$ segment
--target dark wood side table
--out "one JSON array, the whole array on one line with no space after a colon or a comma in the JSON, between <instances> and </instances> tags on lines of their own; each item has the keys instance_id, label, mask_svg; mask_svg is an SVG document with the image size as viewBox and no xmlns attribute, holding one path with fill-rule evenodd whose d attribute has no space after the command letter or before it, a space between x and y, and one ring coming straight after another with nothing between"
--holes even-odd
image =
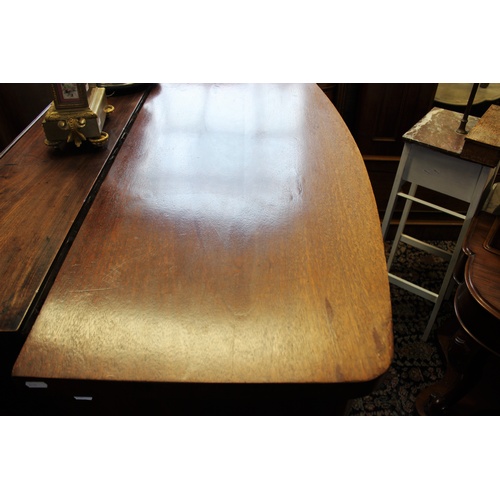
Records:
<instances>
[{"instance_id":1,"label":"dark wood side table","mask_svg":"<svg viewBox=\"0 0 500 500\"><path fill-rule=\"evenodd\" d=\"M420 415L489 414L497 414L500 410L500 232L500 216L482 211L472 222L463 245L464 259L456 271L456 279L459 283L455 298L456 323L446 325L438 335L439 340L447 361L447 369L443 380L425 389L417 398L417 407Z\"/></svg>"},{"instance_id":2,"label":"dark wood side table","mask_svg":"<svg viewBox=\"0 0 500 500\"><path fill-rule=\"evenodd\" d=\"M123 387L162 394L163 412L185 413L184 401L201 402L197 411L208 413L334 413L343 411L347 400L371 390L390 365L393 352L391 308L382 237L374 197L360 153L335 108L317 85L158 85L152 90L98 193L15 364L13 375L20 381L62 391L103 404ZM109 392L101 397L99 389L108 386Z\"/></svg>"}]
</instances>

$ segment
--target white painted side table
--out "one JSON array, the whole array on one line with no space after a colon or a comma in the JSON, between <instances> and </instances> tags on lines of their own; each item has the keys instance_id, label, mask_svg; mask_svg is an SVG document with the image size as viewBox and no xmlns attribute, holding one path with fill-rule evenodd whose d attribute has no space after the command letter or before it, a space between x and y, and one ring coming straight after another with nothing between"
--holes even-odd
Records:
<instances>
[{"instance_id":1,"label":"white painted side table","mask_svg":"<svg viewBox=\"0 0 500 500\"><path fill-rule=\"evenodd\" d=\"M474 161L464 155L464 146L467 136L456 132L463 114L439 108L434 108L403 136L405 144L382 224L382 232L384 241L387 237L391 219L398 199L402 197L406 200L387 262L390 283L391 283L435 303L423 335L423 340L427 340L435 321L444 298L451 289L454 268L461 251L461 246L473 217L484 201L495 178L499 165L498 161L474 156ZM404 229L413 203L419 203L462 220L461 229L453 252L448 252L438 247L405 234ZM440 289L437 293L406 280L390 272L397 247L401 243L405 243L419 249L446 259L449 263ZM420 186L459 199L469 204L465 214L432 203L417 195L417 190ZM478 125L480 121L474 117L469 117L468 131Z\"/></svg>"}]
</instances>

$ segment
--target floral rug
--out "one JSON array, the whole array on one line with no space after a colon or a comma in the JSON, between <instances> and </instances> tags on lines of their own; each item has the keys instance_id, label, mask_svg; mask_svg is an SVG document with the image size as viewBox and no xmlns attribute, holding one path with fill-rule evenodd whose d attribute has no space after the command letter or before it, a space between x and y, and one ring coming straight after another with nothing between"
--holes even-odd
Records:
<instances>
[{"instance_id":1,"label":"floral rug","mask_svg":"<svg viewBox=\"0 0 500 500\"><path fill-rule=\"evenodd\" d=\"M392 364L379 389L368 396L354 400L349 415L365 415L406 416L417 415L415 400L421 390L439 380L444 374L444 366L438 346L435 333L444 322L453 316L453 293L450 299L443 302L433 329L426 343L421 339L434 304L394 285L390 285L393 312L394 356ZM447 262L439 258L401 243L398 248L391 270L395 274L437 292L440 286L447 267ZM430 242L447 250L453 250L454 242ZM386 243L386 252L389 251L391 243Z\"/></svg>"}]
</instances>

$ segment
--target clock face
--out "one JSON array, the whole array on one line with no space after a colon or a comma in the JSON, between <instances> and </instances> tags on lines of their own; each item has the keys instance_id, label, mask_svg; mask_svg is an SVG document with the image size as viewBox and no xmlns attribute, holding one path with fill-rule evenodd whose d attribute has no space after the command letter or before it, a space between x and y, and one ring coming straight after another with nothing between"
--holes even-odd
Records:
<instances>
[{"instance_id":1,"label":"clock face","mask_svg":"<svg viewBox=\"0 0 500 500\"><path fill-rule=\"evenodd\" d=\"M88 105L87 95L89 90L89 84L75 83L58 83L53 85L56 108L76 108L87 107Z\"/></svg>"},{"instance_id":2,"label":"clock face","mask_svg":"<svg viewBox=\"0 0 500 500\"><path fill-rule=\"evenodd\" d=\"M62 85L61 83L62 89L62 95L63 99L67 100L69 99L70 100L79 99L79 94L77 84L73 83L63 83Z\"/></svg>"}]
</instances>

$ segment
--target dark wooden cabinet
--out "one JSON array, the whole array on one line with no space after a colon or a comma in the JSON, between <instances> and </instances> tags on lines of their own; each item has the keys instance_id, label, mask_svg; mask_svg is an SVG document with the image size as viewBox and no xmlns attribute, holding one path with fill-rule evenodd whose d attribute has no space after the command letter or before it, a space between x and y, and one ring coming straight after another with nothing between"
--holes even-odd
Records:
<instances>
[{"instance_id":1,"label":"dark wooden cabinet","mask_svg":"<svg viewBox=\"0 0 500 500\"><path fill-rule=\"evenodd\" d=\"M51 87L50 83L0 83L0 152L9 145L15 138L20 133L47 107L53 99Z\"/></svg>"},{"instance_id":2,"label":"dark wooden cabinet","mask_svg":"<svg viewBox=\"0 0 500 500\"><path fill-rule=\"evenodd\" d=\"M357 109L355 122L351 126L351 131L364 157L371 160L381 160L388 156L400 156L403 148L402 136L433 107L434 97L438 84L378 84L362 84L359 89Z\"/></svg>"}]
</instances>

